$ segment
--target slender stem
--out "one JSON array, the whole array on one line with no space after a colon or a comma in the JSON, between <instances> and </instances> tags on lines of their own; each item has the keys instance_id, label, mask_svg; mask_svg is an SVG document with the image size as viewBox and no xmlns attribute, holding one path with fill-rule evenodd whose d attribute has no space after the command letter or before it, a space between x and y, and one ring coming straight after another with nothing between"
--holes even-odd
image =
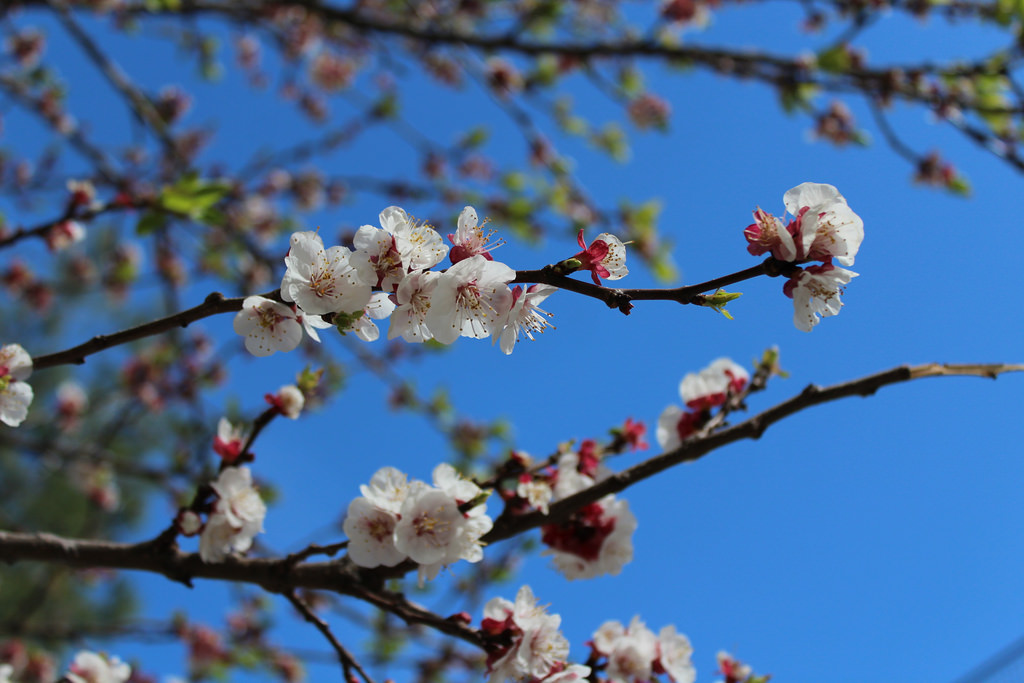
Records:
<instances>
[{"instance_id":1,"label":"slender stem","mask_svg":"<svg viewBox=\"0 0 1024 683\"><path fill-rule=\"evenodd\" d=\"M627 314L632 307L631 300L668 300L686 304L697 304L701 302L700 293L763 275L777 275L795 267L795 264L783 263L769 257L760 265L698 284L678 288L656 289L616 289L604 287L558 274L551 265L539 270L518 271L514 282L527 282L547 284L604 301L610 307L617 308ZM109 348L147 337L163 333L213 315L241 310L245 297L226 298L218 291L207 296L203 303L175 314L108 335L100 335L69 349L33 358L33 368L38 370L65 364L83 364L87 356ZM280 292L276 290L258 295L280 301Z\"/></svg>"},{"instance_id":2,"label":"slender stem","mask_svg":"<svg viewBox=\"0 0 1024 683\"><path fill-rule=\"evenodd\" d=\"M83 364L87 356L109 348L165 332L178 327L185 327L200 319L221 313L240 311L246 297L227 298L217 291L207 296L203 303L175 314L108 335L99 335L77 346L61 351L33 358L33 368L37 370L65 364ZM278 291L261 294L267 298L279 299Z\"/></svg>"},{"instance_id":3,"label":"slender stem","mask_svg":"<svg viewBox=\"0 0 1024 683\"><path fill-rule=\"evenodd\" d=\"M852 396L869 396L885 386L928 377L959 376L973 376L993 378L1008 372L1024 372L1024 364L936 364L916 366L901 366L847 382L822 388L816 385L808 385L801 393L738 424L707 435L690 438L674 449L653 457L630 468L617 473L598 483L550 506L548 516L536 511L515 517L499 519L492 530L481 539L486 543L491 543L517 535L527 529L563 521L580 508L609 494L618 492L676 465L697 460L727 444L746 439L758 439L768 427L789 416L813 406Z\"/></svg>"},{"instance_id":4,"label":"slender stem","mask_svg":"<svg viewBox=\"0 0 1024 683\"><path fill-rule=\"evenodd\" d=\"M351 681L353 668L363 678L366 683L374 683L372 678L368 675L359 663L343 644L337 639L326 622L315 614L308 604L299 598L295 591L291 590L283 594L303 617L307 621L313 624L324 636L334 649L342 666L345 682Z\"/></svg>"}]
</instances>

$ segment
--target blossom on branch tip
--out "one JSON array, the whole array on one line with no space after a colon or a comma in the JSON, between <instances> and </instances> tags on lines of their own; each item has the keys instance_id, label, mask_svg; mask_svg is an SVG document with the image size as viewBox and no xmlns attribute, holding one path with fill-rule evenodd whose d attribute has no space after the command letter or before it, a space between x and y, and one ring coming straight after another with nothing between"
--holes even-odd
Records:
<instances>
[{"instance_id":1,"label":"blossom on branch tip","mask_svg":"<svg viewBox=\"0 0 1024 683\"><path fill-rule=\"evenodd\" d=\"M754 222L744 230L744 235L748 242L748 253L757 256L770 252L772 256L778 260L789 262L797 259L797 251L795 242L789 226L783 224L781 220L773 215L765 212L759 207L753 211Z\"/></svg>"},{"instance_id":2,"label":"blossom on branch tip","mask_svg":"<svg viewBox=\"0 0 1024 683\"><path fill-rule=\"evenodd\" d=\"M31 374L33 365L31 357L19 344L7 344L0 348L0 422L12 427L18 427L27 416L28 409L34 397L32 388L26 381Z\"/></svg>"},{"instance_id":3,"label":"blossom on branch tip","mask_svg":"<svg viewBox=\"0 0 1024 683\"><path fill-rule=\"evenodd\" d=\"M232 552L244 552L251 547L254 536L263 531L263 523L266 513L266 507L252 483L251 471L246 467L228 467L221 472L217 480L210 485L218 497L200 536L199 555L204 562L221 562Z\"/></svg>"},{"instance_id":4,"label":"blossom on branch tip","mask_svg":"<svg viewBox=\"0 0 1024 683\"><path fill-rule=\"evenodd\" d=\"M213 438L213 450L227 463L233 463L241 454L241 450L244 444L245 440L244 430L231 424L226 418L222 417L218 423L217 435Z\"/></svg>"},{"instance_id":5,"label":"blossom on branch tip","mask_svg":"<svg viewBox=\"0 0 1024 683\"><path fill-rule=\"evenodd\" d=\"M797 272L784 284L784 293L794 300L794 325L802 331L810 332L821 318L838 314L842 306L840 296L851 279L859 274L826 263L822 265L810 266Z\"/></svg>"},{"instance_id":6,"label":"blossom on branch tip","mask_svg":"<svg viewBox=\"0 0 1024 683\"><path fill-rule=\"evenodd\" d=\"M265 397L268 403L276 408L281 414L290 419L297 419L305 405L305 397L302 391L295 385L286 385L279 388L277 394L267 394Z\"/></svg>"},{"instance_id":7,"label":"blossom on branch tip","mask_svg":"<svg viewBox=\"0 0 1024 683\"><path fill-rule=\"evenodd\" d=\"M610 233L602 233L587 247L583 236L584 232L581 228L577 237L578 244L584 250L571 257L581 264L576 270L590 270L595 284L601 286L601 277L611 280L620 279L628 274L628 270L625 265L626 255L625 245L615 236Z\"/></svg>"},{"instance_id":8,"label":"blossom on branch tip","mask_svg":"<svg viewBox=\"0 0 1024 683\"><path fill-rule=\"evenodd\" d=\"M749 678L753 675L753 671L751 667L741 662L727 652L720 651L715 655L719 666L719 673L725 677L723 683L741 683Z\"/></svg>"},{"instance_id":9,"label":"blossom on branch tip","mask_svg":"<svg viewBox=\"0 0 1024 683\"><path fill-rule=\"evenodd\" d=\"M64 678L71 683L125 683L131 676L131 667L118 658L83 650L77 653Z\"/></svg>"}]
</instances>

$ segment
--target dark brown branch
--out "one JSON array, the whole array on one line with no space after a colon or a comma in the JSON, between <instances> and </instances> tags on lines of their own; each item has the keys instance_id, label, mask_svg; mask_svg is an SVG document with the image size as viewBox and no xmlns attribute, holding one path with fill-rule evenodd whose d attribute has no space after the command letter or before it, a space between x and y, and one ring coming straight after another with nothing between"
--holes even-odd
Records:
<instances>
[{"instance_id":1,"label":"dark brown branch","mask_svg":"<svg viewBox=\"0 0 1024 683\"><path fill-rule=\"evenodd\" d=\"M631 301L642 300L661 300L674 301L684 305L689 304L703 305L702 293L711 291L763 275L776 276L782 274L787 274L795 268L796 264L781 262L770 257L759 265L701 283L675 288L623 289L598 286L588 282L571 278L558 272L558 266L547 266L538 270L518 271L512 283L537 283L546 284L601 300L611 308L616 308L626 314L633 308Z\"/></svg>"},{"instance_id":2,"label":"dark brown branch","mask_svg":"<svg viewBox=\"0 0 1024 683\"><path fill-rule=\"evenodd\" d=\"M634 300L668 300L686 304L702 304L700 293L712 290L763 275L773 276L789 272L796 264L779 262L770 257L761 264L735 273L694 285L668 289L615 289L598 286L558 274L556 266L547 266L541 270L519 271L513 282L527 282L548 284L605 301L607 305L628 314ZM65 364L83 364L87 356L112 347L189 325L197 320L221 313L240 311L246 297L225 298L220 292L209 294L203 303L187 310L109 335L99 335L88 341L66 350L33 358L33 367L38 370ZM276 290L258 295L280 301L280 292Z\"/></svg>"},{"instance_id":3,"label":"dark brown branch","mask_svg":"<svg viewBox=\"0 0 1024 683\"><path fill-rule=\"evenodd\" d=\"M35 561L46 562L78 568L100 567L153 572L189 586L193 578L199 578L255 584L271 592L282 593L301 588L328 591L355 597L397 616L408 623L425 625L478 647L483 647L483 638L477 631L457 620L447 619L407 600L403 595L374 588L367 584L380 582L372 572L362 574L346 557L335 561L294 565L289 558L273 559L248 559L229 557L223 562L205 564L197 553L185 553L173 547L163 547L151 542L132 544L65 538L49 534L26 534L0 531L0 562Z\"/></svg>"},{"instance_id":4,"label":"dark brown branch","mask_svg":"<svg viewBox=\"0 0 1024 683\"><path fill-rule=\"evenodd\" d=\"M178 327L185 327L200 319L221 313L240 311L246 297L227 298L217 291L207 296L203 303L175 314L115 333L107 335L99 335L88 341L66 350L33 358L33 368L38 370L65 364L83 364L87 356L109 348L168 331ZM279 299L278 291L261 294L266 298Z\"/></svg>"},{"instance_id":5,"label":"dark brown branch","mask_svg":"<svg viewBox=\"0 0 1024 683\"><path fill-rule=\"evenodd\" d=\"M73 567L95 567L149 571L189 585L193 577L250 583L280 594L300 588L330 591L355 597L411 623L423 624L482 648L483 636L457 620L444 618L406 600L403 595L375 589L383 579L403 575L415 567L407 562L394 569L359 570L347 558L326 562L296 564L294 556L275 559L247 559L231 557L220 563L204 563L199 556L153 542L131 544L62 538L51 534L25 534L0 531L0 562L37 561L63 564ZM721 447L740 440L759 438L769 426L806 408L851 396L869 396L884 386L929 377L954 376L996 377L1006 372L1024 372L1024 364L929 364L917 366L902 366L829 387L808 386L802 393L738 424L707 435L689 439L675 449L649 459L551 505L548 516L538 512L498 520L491 532L483 537L485 544L500 541L541 525L563 521L576 510L611 493L619 492L678 464L693 461Z\"/></svg>"},{"instance_id":6,"label":"dark brown branch","mask_svg":"<svg viewBox=\"0 0 1024 683\"><path fill-rule=\"evenodd\" d=\"M930 364L918 366L901 366L851 381L822 388L811 384L801 393L740 423L705 436L688 439L677 448L646 460L550 506L548 516L536 511L516 517L500 519L482 541L490 544L511 537L537 526L564 521L576 510L609 494L618 492L676 465L697 460L711 452L736 441L759 438L769 426L791 415L813 406L851 396L869 396L884 386L928 377L951 376L974 376L994 378L1006 372L1024 372L1024 364Z\"/></svg>"},{"instance_id":7,"label":"dark brown branch","mask_svg":"<svg viewBox=\"0 0 1024 683\"><path fill-rule=\"evenodd\" d=\"M72 208L57 219L47 221L30 228L18 228L11 232L0 237L0 248L5 248L27 238L40 238L45 239L50 231L61 222L69 220L82 221L88 221L100 215L121 211L150 207L150 202L137 200L133 201L126 201L119 200L77 212Z\"/></svg>"}]
</instances>

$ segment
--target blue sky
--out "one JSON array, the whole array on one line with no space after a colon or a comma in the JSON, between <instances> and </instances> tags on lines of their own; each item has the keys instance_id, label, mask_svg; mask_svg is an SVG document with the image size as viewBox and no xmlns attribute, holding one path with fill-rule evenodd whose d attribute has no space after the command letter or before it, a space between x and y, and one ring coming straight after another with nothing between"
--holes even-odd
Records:
<instances>
[{"instance_id":1,"label":"blue sky","mask_svg":"<svg viewBox=\"0 0 1024 683\"><path fill-rule=\"evenodd\" d=\"M1021 376L991 381L967 378L924 380L805 411L772 428L757 442L736 444L624 492L639 522L634 561L617 577L567 583L538 555L524 558L518 579L495 590L510 599L524 582L559 615L576 657L585 658L584 642L604 620L641 617L655 630L671 622L692 639L700 681L711 681L716 650L728 649L779 681L949 681L1024 632L1024 519L1019 506L1024 467ZM755 205L781 214L783 192L805 180L835 184L864 221L866 237L840 314L806 334L795 329L781 282L764 278L734 287L745 295L730 306L736 320L663 302L641 302L628 318L595 301L560 291L546 302L557 329L505 356L488 343L465 340L408 368L424 393L445 385L460 413L481 420L505 418L514 423L515 447L542 457L566 440L601 436L630 416L653 425L665 405L678 402L679 378L723 355L745 364L776 344L790 379L776 379L749 407L760 410L798 393L807 383L832 384L904 363L1023 361L1024 317L1019 285L1020 176L919 110L897 105L891 119L907 142L919 150L939 149L971 178L974 194L967 200L910 184L911 169L885 146L859 101L850 106L876 142L871 147L839 149L807 141L808 120L782 115L770 89L697 72L677 74L649 65L646 82L674 106L670 135L636 133L629 164L614 164L574 140L555 139L561 151L575 160L578 181L596 198L661 199L661 229L687 284L755 265L741 234ZM258 441L256 473L275 482L282 497L268 514L266 543L291 551L334 522L378 466L393 465L423 479L447 454L444 442L421 417L387 411L387 388L366 372L353 375L335 402L295 423L276 421ZM246 158L255 145L315 136L268 93L253 95L231 71L220 84L200 84L165 44L111 37L104 43L137 81L155 89L168 82L194 87L197 100L186 122L220 124L209 158ZM522 144L510 120L476 91L440 96L434 86L410 78L401 82L409 121L445 141L466 121L487 120L495 130L487 151L504 161L522 159ZM972 57L1003 41L991 32L890 18L866 41L879 64L913 55ZM723 9L697 42L762 45L782 53L819 48L829 41L797 33L798 7L780 4ZM54 29L49 54L71 82L72 110L102 138L122 135L125 112L105 110L106 87ZM192 591L154 577L141 577L148 616L160 618L183 606L218 624L229 590L203 581ZM402 143L385 134L330 156L324 166L351 173L415 175L416 163ZM263 360L236 356L228 387L251 412L260 408L263 393L289 381L305 360L296 354ZM375 222L383 201L364 195L358 201L308 217L328 238L346 227ZM569 236L555 236L534 250L512 242L496 255L514 268L535 268L577 251ZM116 643L108 648L141 661L148 672L182 674L180 650ZM289 608L279 600L279 640L302 648L329 650L312 628L285 617ZM579 107L598 122L619 114L605 99L574 78L569 85ZM39 130L11 113L2 142L32 145ZM239 347L226 316L201 323L228 348ZM638 261L622 286L654 285ZM311 668L312 680L331 680L335 666ZM189 293L198 302L211 286L199 281ZM612 461L622 468L657 448ZM166 510L154 509L153 529L166 525ZM110 330L98 314L87 334ZM342 121L349 105L338 99L331 107ZM325 343L343 358L349 353L333 338ZM363 639L339 627L354 649ZM210 433L220 414L211 406ZM317 541L340 540L333 530Z\"/></svg>"}]
</instances>

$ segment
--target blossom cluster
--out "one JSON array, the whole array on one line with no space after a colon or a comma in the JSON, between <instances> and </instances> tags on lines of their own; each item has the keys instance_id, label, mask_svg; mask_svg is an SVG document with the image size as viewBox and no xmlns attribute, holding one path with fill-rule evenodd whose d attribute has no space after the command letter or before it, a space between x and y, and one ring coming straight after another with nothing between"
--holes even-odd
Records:
<instances>
[{"instance_id":1,"label":"blossom cluster","mask_svg":"<svg viewBox=\"0 0 1024 683\"><path fill-rule=\"evenodd\" d=\"M586 680L590 673L590 667L567 663L569 643L559 629L561 620L560 616L546 613L545 607L537 605L537 601L529 586L521 586L514 603L504 598L493 598L485 605L481 631L486 636L487 668L490 682L529 680L550 683L563 683Z\"/></svg>"},{"instance_id":2,"label":"blossom cluster","mask_svg":"<svg viewBox=\"0 0 1024 683\"><path fill-rule=\"evenodd\" d=\"M441 568L462 559L475 563L484 558L480 538L492 528L493 522L486 512L486 494L474 483L461 477L451 465L441 464L433 470L433 486L417 479L409 481L406 475L393 467L383 467L375 473L368 484L360 487L362 496L355 498L349 505L343 528L349 540L348 555L355 564L362 567L395 566L406 560L419 564L419 583L435 578Z\"/></svg>"},{"instance_id":3,"label":"blossom cluster","mask_svg":"<svg viewBox=\"0 0 1024 683\"><path fill-rule=\"evenodd\" d=\"M222 561L231 554L245 552L251 547L256 534L263 532L263 522L266 515L266 506L253 484L251 471L245 466L228 466L221 471L217 479L208 486L214 495L213 501L203 506L207 515L205 523L196 509L182 509L176 520L177 529L186 536L199 535L199 553L202 560L209 563ZM227 422L222 419L221 426Z\"/></svg>"},{"instance_id":4,"label":"blossom cluster","mask_svg":"<svg viewBox=\"0 0 1024 683\"><path fill-rule=\"evenodd\" d=\"M750 380L749 373L742 367L730 359L723 357L716 360L699 372L686 374L680 383L679 392L686 409L673 405L667 406L659 418L656 433L656 437L660 447L666 451L677 448L681 443L704 425L710 417L710 410L725 403L729 397L742 391Z\"/></svg>"},{"instance_id":5,"label":"blossom cluster","mask_svg":"<svg viewBox=\"0 0 1024 683\"><path fill-rule=\"evenodd\" d=\"M246 338L246 348L257 357L296 348L304 333L319 342L318 330L334 325L344 332L350 331L364 341L374 341L381 335L375 320L390 319L387 338L416 343L433 339L448 345L460 337L499 340L501 350L508 355L522 336L530 338L549 327L549 314L539 307L556 289L546 285L509 288L517 272L492 258L491 232L485 233L474 208L466 206L459 216L457 232L447 235L453 246L444 245L441 235L430 226L416 221L400 207L384 208L379 217L380 228L364 224L355 234L352 249L339 245L326 247L317 231L296 232L292 235L280 292L285 304L256 296L248 297L234 320L234 331ZM587 246L581 235L577 269L590 270L596 282L599 276L614 279L626 275L624 244L606 232ZM448 255L451 265L444 271L432 270Z\"/></svg>"},{"instance_id":6,"label":"blossom cluster","mask_svg":"<svg viewBox=\"0 0 1024 683\"><path fill-rule=\"evenodd\" d=\"M784 286L784 293L795 301L794 325L802 331L809 331L824 317L836 315L842 306L840 299L845 287L857 273L832 265L833 258L842 266L851 266L864 237L863 220L849 208L844 198L833 185L806 182L787 191L784 196L785 210L794 217L787 223L759 208L753 212L754 222L745 229L744 235L748 242L748 250L753 256L769 253L779 261L790 263L818 261L822 264L795 269Z\"/></svg>"},{"instance_id":7,"label":"blossom cluster","mask_svg":"<svg viewBox=\"0 0 1024 683\"><path fill-rule=\"evenodd\" d=\"M617 575L633 557L632 537L638 523L626 501L610 494L600 499L583 506L563 522L541 526L542 540L547 547L543 554L551 556L554 567L569 579L586 579L606 575ZM597 445L591 440L584 440L577 452L562 453L554 468L534 472L526 471L520 474L515 490L506 494L513 510L521 511L535 509L547 514L550 504L569 497L608 477L611 472L601 462ZM524 463L528 463L528 455L512 454Z\"/></svg>"},{"instance_id":8,"label":"blossom cluster","mask_svg":"<svg viewBox=\"0 0 1024 683\"><path fill-rule=\"evenodd\" d=\"M656 636L638 616L634 616L629 625L625 626L617 621L607 621L594 632L591 643L593 654L590 661L604 661L602 674L609 683L631 683L635 681L651 681L654 674L667 674L674 683L693 683L696 678L696 671L691 660L693 649L687 637L679 633L673 625L664 626Z\"/></svg>"},{"instance_id":9,"label":"blossom cluster","mask_svg":"<svg viewBox=\"0 0 1024 683\"><path fill-rule=\"evenodd\" d=\"M26 382L32 371L32 360L28 353L18 344L7 344L0 348L0 421L9 426L18 427L27 416L28 408L33 398L33 388Z\"/></svg>"}]
</instances>

